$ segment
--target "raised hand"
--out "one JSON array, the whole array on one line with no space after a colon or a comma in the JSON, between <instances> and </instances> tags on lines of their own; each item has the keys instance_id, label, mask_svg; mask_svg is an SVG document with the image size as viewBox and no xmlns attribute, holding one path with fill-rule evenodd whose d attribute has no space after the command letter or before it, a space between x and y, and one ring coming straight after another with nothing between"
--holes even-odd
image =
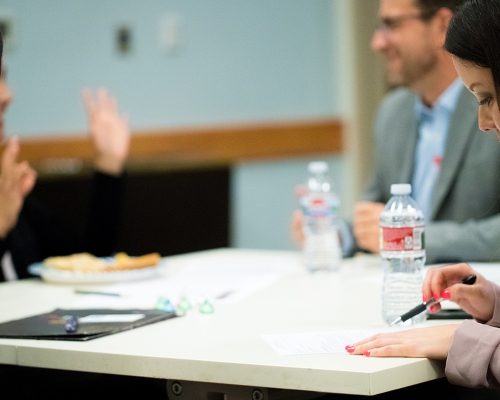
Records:
<instances>
[{"instance_id":1,"label":"raised hand","mask_svg":"<svg viewBox=\"0 0 500 400\"><path fill-rule=\"evenodd\" d=\"M383 203L367 202L356 202L354 212L353 229L358 245L362 248L376 254L379 253L379 232L380 216L385 206Z\"/></svg>"},{"instance_id":2,"label":"raised hand","mask_svg":"<svg viewBox=\"0 0 500 400\"><path fill-rule=\"evenodd\" d=\"M478 320L486 322L492 318L495 304L495 295L493 287L491 283L465 263L449 265L429 269L424 279L422 292L424 302L433 298L437 299L441 297L457 303L462 309L470 314ZM472 285L461 284L461 280L471 274L477 275L476 282ZM438 303L432 310L433 314L441 309Z\"/></svg>"},{"instance_id":3,"label":"raised hand","mask_svg":"<svg viewBox=\"0 0 500 400\"><path fill-rule=\"evenodd\" d=\"M27 161L17 162L17 158L19 153L19 144L17 139L13 137L9 139L1 159L0 184L0 238L5 239L8 234L16 224L25 198L33 188L36 181L36 173L29 165Z\"/></svg>"},{"instance_id":4,"label":"raised hand","mask_svg":"<svg viewBox=\"0 0 500 400\"><path fill-rule=\"evenodd\" d=\"M96 170L113 175L119 175L123 170L124 164L128 155L130 143L130 133L127 116L119 116L115 98L109 97L106 89L102 88L98 90L95 98L90 89L84 89L82 95L88 118L88 125L90 134L92 138L96 152L95 164Z\"/></svg>"}]
</instances>

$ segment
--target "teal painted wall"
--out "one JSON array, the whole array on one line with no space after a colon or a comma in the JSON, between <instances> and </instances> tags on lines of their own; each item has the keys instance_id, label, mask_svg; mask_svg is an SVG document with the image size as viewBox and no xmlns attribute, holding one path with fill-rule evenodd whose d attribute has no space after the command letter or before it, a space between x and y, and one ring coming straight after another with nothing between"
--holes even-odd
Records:
<instances>
[{"instance_id":1,"label":"teal painted wall","mask_svg":"<svg viewBox=\"0 0 500 400\"><path fill-rule=\"evenodd\" d=\"M232 205L231 222L231 240L232 246L240 248L271 249L280 249L287 250L296 248L291 236L291 213L299 207L298 200L295 195L295 187L299 184L305 184L308 178L307 167L308 162L316 160L323 160L328 162L330 170L329 176L333 186L338 194L341 186L342 166L342 156L325 155L321 157L305 157L264 162L244 163L233 169L231 191ZM343 210L343 204L339 211Z\"/></svg>"},{"instance_id":2,"label":"teal painted wall","mask_svg":"<svg viewBox=\"0 0 500 400\"><path fill-rule=\"evenodd\" d=\"M14 16L17 47L5 54L8 71L8 80L17 98L6 116L7 130L23 136L83 130L85 126L85 118L81 107L80 92L82 87L107 86L118 99L120 108L129 114L133 128L140 128L328 116L337 114L335 46L333 25L334 7L330 0L28 0L2 0L0 15L7 14ZM163 18L173 14L179 17L182 43L176 51L169 53L160 47L160 28ZM132 47L128 54L121 54L116 51L115 30L125 23L132 30Z\"/></svg>"}]
</instances>

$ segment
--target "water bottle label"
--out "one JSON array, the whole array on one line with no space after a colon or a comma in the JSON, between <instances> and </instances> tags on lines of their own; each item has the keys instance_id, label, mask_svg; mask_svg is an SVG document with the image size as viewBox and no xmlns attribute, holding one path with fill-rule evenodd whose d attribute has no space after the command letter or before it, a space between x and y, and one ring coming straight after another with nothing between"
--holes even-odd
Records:
<instances>
[{"instance_id":1,"label":"water bottle label","mask_svg":"<svg viewBox=\"0 0 500 400\"><path fill-rule=\"evenodd\" d=\"M329 216L335 213L338 207L338 199L334 196L330 195L330 196L324 195L326 196L304 196L301 200L301 204L303 208L305 216L306 215L325 216Z\"/></svg>"},{"instance_id":2,"label":"water bottle label","mask_svg":"<svg viewBox=\"0 0 500 400\"><path fill-rule=\"evenodd\" d=\"M383 251L403 251L420 250L424 249L424 226L419 226L417 227L400 227L396 228L390 227L380 227L380 249Z\"/></svg>"}]
</instances>

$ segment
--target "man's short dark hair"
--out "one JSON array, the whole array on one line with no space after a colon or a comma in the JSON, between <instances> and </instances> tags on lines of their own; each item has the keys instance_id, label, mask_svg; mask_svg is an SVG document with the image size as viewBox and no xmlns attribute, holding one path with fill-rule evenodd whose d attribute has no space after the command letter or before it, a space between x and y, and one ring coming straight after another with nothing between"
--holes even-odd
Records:
<instances>
[{"instance_id":1,"label":"man's short dark hair","mask_svg":"<svg viewBox=\"0 0 500 400\"><path fill-rule=\"evenodd\" d=\"M415 0L415 6L420 9L423 19L430 19L436 14L438 10L442 8L446 8L450 9L454 14L465 0Z\"/></svg>"}]
</instances>

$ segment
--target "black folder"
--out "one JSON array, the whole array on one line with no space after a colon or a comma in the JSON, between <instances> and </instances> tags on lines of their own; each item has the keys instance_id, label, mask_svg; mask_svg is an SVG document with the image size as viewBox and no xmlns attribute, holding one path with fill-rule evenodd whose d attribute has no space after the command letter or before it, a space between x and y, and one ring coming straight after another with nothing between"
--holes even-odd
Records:
<instances>
[{"instance_id":1,"label":"black folder","mask_svg":"<svg viewBox=\"0 0 500 400\"><path fill-rule=\"evenodd\" d=\"M124 310L112 309L57 309L51 312L11 321L0 324L0 338L56 340L85 341L147 325L172 318L177 315L173 312L167 312L159 310L129 309ZM66 332L66 326L69 317L78 319L78 324L74 332Z\"/></svg>"},{"instance_id":2,"label":"black folder","mask_svg":"<svg viewBox=\"0 0 500 400\"><path fill-rule=\"evenodd\" d=\"M426 319L432 320L436 320L459 319L473 319L473 316L467 313L461 309L442 309L441 311L435 314L429 314Z\"/></svg>"}]
</instances>

